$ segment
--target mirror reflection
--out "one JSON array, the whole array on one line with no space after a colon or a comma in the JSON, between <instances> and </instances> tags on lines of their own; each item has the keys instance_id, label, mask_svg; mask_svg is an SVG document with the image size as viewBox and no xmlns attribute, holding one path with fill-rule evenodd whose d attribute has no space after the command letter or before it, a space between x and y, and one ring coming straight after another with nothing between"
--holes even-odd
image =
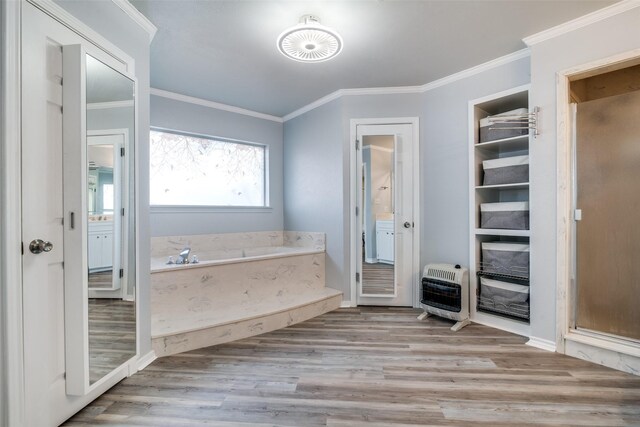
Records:
<instances>
[{"instance_id":1,"label":"mirror reflection","mask_svg":"<svg viewBox=\"0 0 640 427\"><path fill-rule=\"evenodd\" d=\"M135 273L133 215L133 169L134 123L134 82L88 54L86 60L87 142L87 210L88 228L87 232L89 343L89 362L90 384L94 383L113 370L136 355L135 285Z\"/></svg>"},{"instance_id":2,"label":"mirror reflection","mask_svg":"<svg viewBox=\"0 0 640 427\"><path fill-rule=\"evenodd\" d=\"M395 291L395 272L394 268L395 258L394 205L394 136L364 136L362 153L363 159L363 204L362 227L363 231L362 252L362 295L393 295Z\"/></svg>"}]
</instances>

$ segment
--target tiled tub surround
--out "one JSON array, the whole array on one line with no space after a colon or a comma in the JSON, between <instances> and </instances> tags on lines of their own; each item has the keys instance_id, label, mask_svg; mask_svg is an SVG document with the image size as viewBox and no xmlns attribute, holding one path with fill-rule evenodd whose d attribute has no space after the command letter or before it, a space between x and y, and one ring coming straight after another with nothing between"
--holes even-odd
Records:
<instances>
[{"instance_id":1,"label":"tiled tub surround","mask_svg":"<svg viewBox=\"0 0 640 427\"><path fill-rule=\"evenodd\" d=\"M159 357L248 337L288 326L338 308L342 299L341 292L325 287L324 233L279 232L244 233L154 238L152 242L152 290L151 295L153 348ZM199 264L178 265L165 265L168 255L175 255L187 245L202 260Z\"/></svg>"}]
</instances>

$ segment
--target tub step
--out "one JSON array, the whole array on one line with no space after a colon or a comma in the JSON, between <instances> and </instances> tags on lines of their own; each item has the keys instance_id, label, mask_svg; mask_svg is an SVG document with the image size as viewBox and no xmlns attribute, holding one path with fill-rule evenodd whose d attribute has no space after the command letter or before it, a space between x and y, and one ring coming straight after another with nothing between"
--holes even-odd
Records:
<instances>
[{"instance_id":1,"label":"tub step","mask_svg":"<svg viewBox=\"0 0 640 427\"><path fill-rule=\"evenodd\" d=\"M299 296L286 302L280 301L263 301L256 305L256 309L253 315L233 318L232 307L227 315L221 315L217 320L206 325L192 318L188 323L186 318L181 328L178 321L171 330L164 328L163 333L152 336L152 345L157 357L161 357L228 342L257 335L286 327L309 319L339 308L342 300L342 292L329 288L322 288Z\"/></svg>"}]
</instances>

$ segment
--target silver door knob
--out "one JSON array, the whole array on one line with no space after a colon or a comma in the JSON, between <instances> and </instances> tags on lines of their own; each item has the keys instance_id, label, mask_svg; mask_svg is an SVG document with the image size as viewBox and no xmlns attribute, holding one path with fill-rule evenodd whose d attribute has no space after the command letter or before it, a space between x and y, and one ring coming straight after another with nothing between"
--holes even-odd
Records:
<instances>
[{"instance_id":1,"label":"silver door knob","mask_svg":"<svg viewBox=\"0 0 640 427\"><path fill-rule=\"evenodd\" d=\"M30 252L34 254L39 254L43 252L49 252L53 249L53 245L52 243L48 241L44 241L40 239L34 239L34 240L30 242L29 247Z\"/></svg>"},{"instance_id":2,"label":"silver door knob","mask_svg":"<svg viewBox=\"0 0 640 427\"><path fill-rule=\"evenodd\" d=\"M411 228L411 223L407 221L406 222L405 221L403 225L404 227L405 228Z\"/></svg>"}]
</instances>

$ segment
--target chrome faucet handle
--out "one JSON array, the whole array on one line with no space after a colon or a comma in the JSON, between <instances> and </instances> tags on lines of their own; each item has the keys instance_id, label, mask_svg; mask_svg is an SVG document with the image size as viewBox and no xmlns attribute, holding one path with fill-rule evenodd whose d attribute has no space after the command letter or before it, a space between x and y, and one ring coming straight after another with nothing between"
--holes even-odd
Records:
<instances>
[{"instance_id":1,"label":"chrome faucet handle","mask_svg":"<svg viewBox=\"0 0 640 427\"><path fill-rule=\"evenodd\" d=\"M175 262L173 256L169 256L168 259L167 263L166 263L167 265L174 264L175 264Z\"/></svg>"},{"instance_id":2,"label":"chrome faucet handle","mask_svg":"<svg viewBox=\"0 0 640 427\"><path fill-rule=\"evenodd\" d=\"M193 255L191 261L192 264L196 264L199 263L199 260L197 256L195 255Z\"/></svg>"}]
</instances>

